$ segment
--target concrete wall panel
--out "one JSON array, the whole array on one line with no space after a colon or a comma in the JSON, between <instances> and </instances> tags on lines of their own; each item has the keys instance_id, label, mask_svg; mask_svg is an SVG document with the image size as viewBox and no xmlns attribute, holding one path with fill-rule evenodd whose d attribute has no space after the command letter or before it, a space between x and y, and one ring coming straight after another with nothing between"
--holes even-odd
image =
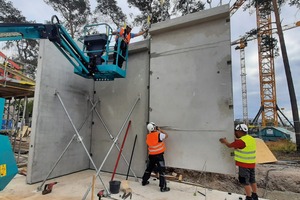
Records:
<instances>
[{"instance_id":1,"label":"concrete wall panel","mask_svg":"<svg viewBox=\"0 0 300 200\"><path fill-rule=\"evenodd\" d=\"M137 176L141 177L144 171L147 157L147 150L145 142L146 134L146 121L153 121L167 130L170 136L167 140L166 166L222 173L234 173L234 163L229 150L219 143L218 139L223 136L233 140L233 118L230 42L229 6L225 5L153 25L150 32L153 39L131 44L127 74L127 78L104 82L95 82L81 77L73 73L73 68L51 42L41 41L40 53L36 89L27 181L31 183L43 180L72 137L75 133L58 99L53 93L58 90L77 129L84 120L91 107L87 97L91 96L94 102L101 100L96 109L100 114L112 136L116 137L136 99L141 97L130 117L132 124L123 151L124 156L129 161L135 136L137 134L137 142L132 163L132 167ZM97 114L94 112L80 133L98 168L104 160L113 142ZM50 177L58 176L93 167L80 143L74 141ZM119 151L114 146L101 170L105 171L113 171ZM117 173L127 174L127 166L121 157L118 168ZM126 123L117 143L120 147L127 127Z\"/></svg>"},{"instance_id":2,"label":"concrete wall panel","mask_svg":"<svg viewBox=\"0 0 300 200\"><path fill-rule=\"evenodd\" d=\"M198 170L206 169L206 171L222 173L234 173L234 169L233 160L230 156L230 152L221 145L218 140L220 137L225 136L232 139L233 123L232 86L230 58L230 30L228 6L223 6L217 8L199 12L179 18L153 25L150 32L152 36L151 48L150 73L150 121L154 121L160 126L165 127L170 136L166 142L167 146L166 158L168 166L175 167ZM222 167L219 166L221 161Z\"/></svg>"},{"instance_id":3,"label":"concrete wall panel","mask_svg":"<svg viewBox=\"0 0 300 200\"><path fill-rule=\"evenodd\" d=\"M87 97L92 95L92 91L93 81L81 77L73 73L73 67L56 48L52 43L43 39L40 43L40 47L36 85L34 104L32 128L27 181L29 183L34 183L43 180L46 176L55 162L75 133L74 129L68 119L58 98L55 94L55 90L58 91L77 129L84 120L90 106L87 101ZM55 169L50 177L54 177L89 168L89 160L81 144L75 139ZM91 116L80 133L82 134L83 140L89 150L90 148L91 126Z\"/></svg>"},{"instance_id":4,"label":"concrete wall panel","mask_svg":"<svg viewBox=\"0 0 300 200\"><path fill-rule=\"evenodd\" d=\"M123 153L127 160L129 162L135 136L137 134L137 141L135 149L135 153L132 162L132 168L137 175L141 176L145 167L145 163L147 152L145 144L146 131L145 126L148 119L148 103L149 63L148 45L149 40L130 44L129 60L128 64L127 75L126 79L115 79L114 81L106 82L95 82L95 92L96 90L95 101L99 98L101 102L97 109L101 115L111 134L116 137L129 112L139 95L140 99L133 111L130 119L132 122L123 151ZM94 114L94 119L92 143L92 153L96 163L97 167L99 167L103 161L113 143L108 133L96 114ZM105 171L113 171L119 151L114 147L102 169ZM126 174L128 167L121 157L118 168L117 173L121 173ZM120 148L127 128L127 123L121 133L117 144L118 144Z\"/></svg>"}]
</instances>

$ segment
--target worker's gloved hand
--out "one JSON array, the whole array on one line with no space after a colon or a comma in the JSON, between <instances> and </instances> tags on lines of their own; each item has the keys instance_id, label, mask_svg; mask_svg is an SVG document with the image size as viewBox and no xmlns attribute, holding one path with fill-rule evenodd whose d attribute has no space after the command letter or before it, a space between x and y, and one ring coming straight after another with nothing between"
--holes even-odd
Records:
<instances>
[{"instance_id":1,"label":"worker's gloved hand","mask_svg":"<svg viewBox=\"0 0 300 200\"><path fill-rule=\"evenodd\" d=\"M227 139L225 138L221 138L218 140L222 143L226 143L227 141Z\"/></svg>"}]
</instances>

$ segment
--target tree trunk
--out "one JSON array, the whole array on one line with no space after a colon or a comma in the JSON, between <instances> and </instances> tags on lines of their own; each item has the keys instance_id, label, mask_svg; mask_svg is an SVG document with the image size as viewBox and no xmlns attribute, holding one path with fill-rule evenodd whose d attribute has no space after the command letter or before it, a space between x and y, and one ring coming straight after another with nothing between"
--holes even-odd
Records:
<instances>
[{"instance_id":1,"label":"tree trunk","mask_svg":"<svg viewBox=\"0 0 300 200\"><path fill-rule=\"evenodd\" d=\"M293 83L290 67L286 49L283 33L281 25L279 13L277 4L277 0L272 0L273 4L276 21L277 30L279 38L280 44L283 60L286 76L290 98L292 112L296 137L297 151L300 151L300 126L298 110L297 102Z\"/></svg>"}]
</instances>

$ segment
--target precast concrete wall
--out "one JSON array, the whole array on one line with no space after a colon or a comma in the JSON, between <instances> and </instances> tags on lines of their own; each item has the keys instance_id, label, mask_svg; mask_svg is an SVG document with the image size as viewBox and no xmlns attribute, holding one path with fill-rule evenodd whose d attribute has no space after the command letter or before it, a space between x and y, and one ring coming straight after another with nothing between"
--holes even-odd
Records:
<instances>
[{"instance_id":1,"label":"precast concrete wall","mask_svg":"<svg viewBox=\"0 0 300 200\"><path fill-rule=\"evenodd\" d=\"M146 127L146 122L153 121L168 132L169 137L166 141L167 150L165 154L166 165L172 167L231 174L235 172L233 157L230 156L230 150L219 142L219 137L225 137L233 141L233 115L230 37L229 6L225 5L152 25L150 32L152 39L130 44L129 60L126 78L107 81L94 82L74 74L72 66L50 42L46 41L41 42L36 88L27 182L32 183L43 180L72 138L75 132L55 92L58 91L77 129L79 129L82 122L88 120L79 133L97 168L101 167L102 171L113 171L125 134L130 119L131 124L118 167L117 172L126 175L135 137L137 140L131 166L136 176L141 177L146 167L147 149L145 142L147 132ZM94 167L76 136L50 177L58 176ZM90 97L93 104L98 103L91 115L87 117L92 107L87 97Z\"/></svg>"},{"instance_id":2,"label":"precast concrete wall","mask_svg":"<svg viewBox=\"0 0 300 200\"><path fill-rule=\"evenodd\" d=\"M152 37L151 44L150 75L150 120L165 129L169 133L169 137L166 141L167 150L165 154L166 162L167 166L189 169L232 174L234 173L234 162L229 150L219 143L219 137L226 137L233 140L233 111L231 65L229 7L226 5L195 13L153 25L150 31Z\"/></svg>"},{"instance_id":3,"label":"precast concrete wall","mask_svg":"<svg viewBox=\"0 0 300 200\"><path fill-rule=\"evenodd\" d=\"M73 67L55 46L47 40L41 40L40 45L37 74L36 87L34 101L31 138L28 167L27 183L33 183L44 180L52 167L73 137L76 132L71 124L57 95L54 94L56 90L59 94L76 128L79 129L81 124L85 121L86 117L91 106L87 99L88 97L92 98L93 86L93 81L81 77L73 73ZM56 167L50 177L55 177L89 168L89 159L83 147L76 137L69 147ZM80 132L83 141L90 151L91 129L91 115L83 126Z\"/></svg>"},{"instance_id":4,"label":"precast concrete wall","mask_svg":"<svg viewBox=\"0 0 300 200\"><path fill-rule=\"evenodd\" d=\"M149 70L149 40L130 44L129 49L129 57L127 75L125 79L115 79L114 81L106 82L95 82L95 100L100 100L100 104L96 107L99 114L95 113L93 120L94 120L92 140L92 154L97 167L102 166L101 170L112 172L116 163L119 152L118 147L121 147L128 125L125 119L131 120L131 125L128 132L128 135L124 144L123 152L123 156L121 156L117 170L117 173L127 174L127 172L135 137L137 136L137 140L135 148L135 152L133 155L131 168L137 176L141 176L145 167L147 149L145 145L146 128L146 123L148 120L148 101ZM113 143L115 137L119 137L117 141L118 148ZM133 175L131 171L129 175Z\"/></svg>"}]
</instances>

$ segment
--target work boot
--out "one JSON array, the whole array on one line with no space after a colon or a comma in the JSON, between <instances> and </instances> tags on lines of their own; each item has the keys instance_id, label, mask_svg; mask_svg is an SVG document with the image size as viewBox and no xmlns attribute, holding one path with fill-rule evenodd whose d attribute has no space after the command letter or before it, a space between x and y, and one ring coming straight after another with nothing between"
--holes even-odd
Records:
<instances>
[{"instance_id":1,"label":"work boot","mask_svg":"<svg viewBox=\"0 0 300 200\"><path fill-rule=\"evenodd\" d=\"M166 192L170 191L170 188L168 187L164 187L160 188L161 193L162 192Z\"/></svg>"},{"instance_id":2,"label":"work boot","mask_svg":"<svg viewBox=\"0 0 300 200\"><path fill-rule=\"evenodd\" d=\"M248 196L246 196L245 200L253 200L253 198Z\"/></svg>"},{"instance_id":3,"label":"work boot","mask_svg":"<svg viewBox=\"0 0 300 200\"><path fill-rule=\"evenodd\" d=\"M254 200L258 200L258 196L257 193L252 193L252 199Z\"/></svg>"},{"instance_id":4,"label":"work boot","mask_svg":"<svg viewBox=\"0 0 300 200\"><path fill-rule=\"evenodd\" d=\"M150 182L148 181L144 182L142 182L142 186L148 185Z\"/></svg>"}]
</instances>

